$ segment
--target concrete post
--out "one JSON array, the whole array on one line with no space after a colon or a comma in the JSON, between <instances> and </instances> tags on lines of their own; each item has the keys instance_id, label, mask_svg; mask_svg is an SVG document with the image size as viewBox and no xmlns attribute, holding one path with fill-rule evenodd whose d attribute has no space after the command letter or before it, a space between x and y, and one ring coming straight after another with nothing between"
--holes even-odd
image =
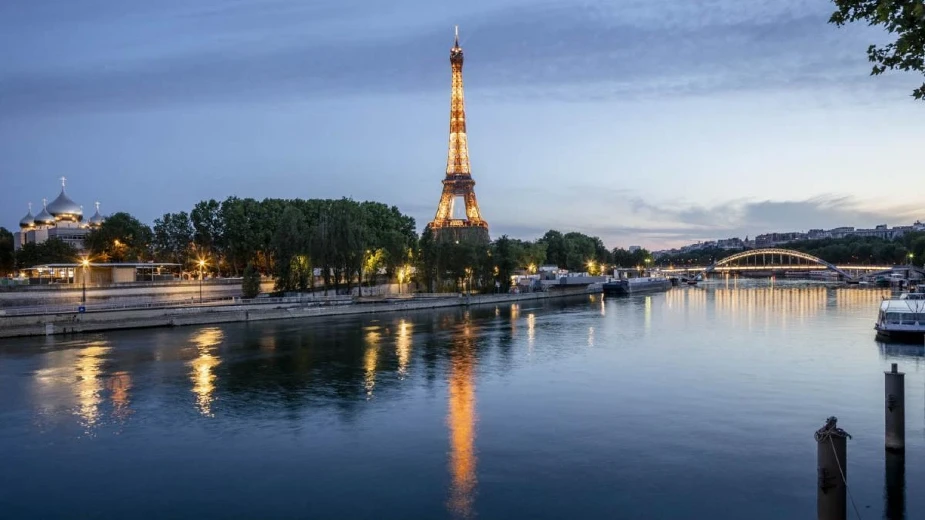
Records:
<instances>
[{"instance_id":1,"label":"concrete post","mask_svg":"<svg viewBox=\"0 0 925 520\"><path fill-rule=\"evenodd\" d=\"M904 395L904 373L897 371L897 363L892 363L890 372L885 372L885 448L888 450L903 451L905 446Z\"/></svg>"},{"instance_id":2,"label":"concrete post","mask_svg":"<svg viewBox=\"0 0 925 520\"><path fill-rule=\"evenodd\" d=\"M849 436L845 431L837 427L837 417L829 417L823 427L816 431L815 438L817 445L817 520L847 520L847 482L847 452L846 441Z\"/></svg>"},{"instance_id":3,"label":"concrete post","mask_svg":"<svg viewBox=\"0 0 925 520\"><path fill-rule=\"evenodd\" d=\"M904 451L891 451L887 450L885 454L885 474L884 507L883 518L886 520L906 520L905 494L905 456Z\"/></svg>"}]
</instances>

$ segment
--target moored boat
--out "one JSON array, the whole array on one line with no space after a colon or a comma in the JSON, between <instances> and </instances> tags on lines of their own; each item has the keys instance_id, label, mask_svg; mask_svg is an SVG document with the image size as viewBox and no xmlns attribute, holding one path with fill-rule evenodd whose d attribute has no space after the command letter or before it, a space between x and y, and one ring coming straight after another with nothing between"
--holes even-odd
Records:
<instances>
[{"instance_id":1,"label":"moored boat","mask_svg":"<svg viewBox=\"0 0 925 520\"><path fill-rule=\"evenodd\" d=\"M664 291L670 289L672 285L668 278L660 277L641 277L627 279L613 280L603 284L603 291L605 295L627 295L650 292Z\"/></svg>"},{"instance_id":2,"label":"moored boat","mask_svg":"<svg viewBox=\"0 0 925 520\"><path fill-rule=\"evenodd\" d=\"M881 304L875 328L878 340L894 342L912 342L922 344L925 340L925 293L915 292L917 293L905 293L896 298L884 300Z\"/></svg>"}]
</instances>

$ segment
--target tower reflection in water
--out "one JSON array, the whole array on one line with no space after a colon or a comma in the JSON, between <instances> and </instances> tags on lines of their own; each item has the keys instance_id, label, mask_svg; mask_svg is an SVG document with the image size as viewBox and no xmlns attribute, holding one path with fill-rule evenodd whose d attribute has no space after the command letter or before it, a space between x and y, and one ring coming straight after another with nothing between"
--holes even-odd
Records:
<instances>
[{"instance_id":1,"label":"tower reflection in water","mask_svg":"<svg viewBox=\"0 0 925 520\"><path fill-rule=\"evenodd\" d=\"M449 511L455 518L471 518L473 514L473 506L476 483L476 456L474 443L476 430L475 368L476 364L475 342L470 323L466 323L458 338L456 338L450 355L450 364L448 376L448 410L447 421L450 437L450 453L449 462L451 477L451 485L448 504Z\"/></svg>"},{"instance_id":2,"label":"tower reflection in water","mask_svg":"<svg viewBox=\"0 0 925 520\"><path fill-rule=\"evenodd\" d=\"M222 342L223 336L222 330L217 328L206 328L195 333L191 339L197 350L197 357L190 362L191 370L190 375L192 383L192 390L196 397L197 406L201 414L208 417L212 417L212 405L214 397L216 375L212 371L221 363L215 352L218 345Z\"/></svg>"}]
</instances>

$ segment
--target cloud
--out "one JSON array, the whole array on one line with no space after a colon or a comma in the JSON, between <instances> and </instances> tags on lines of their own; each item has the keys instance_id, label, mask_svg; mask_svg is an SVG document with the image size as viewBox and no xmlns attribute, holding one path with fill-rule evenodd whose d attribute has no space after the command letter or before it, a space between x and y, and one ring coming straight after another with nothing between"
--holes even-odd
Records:
<instances>
[{"instance_id":1,"label":"cloud","mask_svg":"<svg viewBox=\"0 0 925 520\"><path fill-rule=\"evenodd\" d=\"M638 197L630 197L621 201L613 201L613 207L624 206L630 210L628 215L611 214L609 219L565 227L553 225L545 228L542 222L528 224L493 221L493 230L520 238L537 238L551 228L600 236L609 247L629 245L628 241L656 248L673 247L698 241L713 240L720 238L754 236L761 233L803 231L815 228L829 229L842 226L865 228L881 224L906 225L925 216L925 212L912 205L892 206L875 209L868 208L852 197L824 195L803 200L782 201L762 200L732 200L710 206L692 205L677 201L653 203Z\"/></svg>"},{"instance_id":2,"label":"cloud","mask_svg":"<svg viewBox=\"0 0 925 520\"><path fill-rule=\"evenodd\" d=\"M147 18L123 13L119 19L99 21L100 31L113 31L110 54L74 55L72 62L41 68L17 66L29 58L26 51L18 62L14 55L0 84L0 111L8 115L141 108L154 106L350 95L376 95L446 88L446 51L449 35L444 23L406 22L405 30L387 32L360 13L363 9L353 2L353 30L349 32L351 10L327 2L312 9L299 9L291 2L275 2L264 6L243 1L238 8L202 8L188 12L178 9L144 26ZM629 3L625 15L597 2L511 5L469 13L463 19L466 50L478 88L506 95L591 99L620 96L677 95L734 90L838 85L867 78L863 47L872 32L840 30L825 23L830 6L824 1L797 9L794 2L752 2L751 12L727 1L676 2L662 1ZM149 39L139 43L130 37L134 23ZM295 39L293 19L302 19L304 36ZM346 29L334 37L326 27L333 20ZM363 23L379 28L368 33L358 30ZM137 44L118 51L122 39ZM414 3L403 3L412 21ZM271 21L284 27L277 35ZM104 2L94 2L101 14ZM202 24L212 32L200 34Z\"/></svg>"}]
</instances>

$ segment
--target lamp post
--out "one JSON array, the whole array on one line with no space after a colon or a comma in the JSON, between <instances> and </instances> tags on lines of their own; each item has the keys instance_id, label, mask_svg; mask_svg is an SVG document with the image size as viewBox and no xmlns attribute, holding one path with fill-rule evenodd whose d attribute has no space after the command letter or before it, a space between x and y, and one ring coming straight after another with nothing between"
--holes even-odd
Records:
<instances>
[{"instance_id":1,"label":"lamp post","mask_svg":"<svg viewBox=\"0 0 925 520\"><path fill-rule=\"evenodd\" d=\"M82 285L82 298L81 303L86 304L86 285L87 269L89 265L89 261L87 258L83 258L81 263L83 268Z\"/></svg>"},{"instance_id":2,"label":"lamp post","mask_svg":"<svg viewBox=\"0 0 925 520\"><path fill-rule=\"evenodd\" d=\"M199 288L200 304L202 304L203 300L202 288L203 276L203 269L207 262L203 259L199 259L198 263L199 267Z\"/></svg>"}]
</instances>

